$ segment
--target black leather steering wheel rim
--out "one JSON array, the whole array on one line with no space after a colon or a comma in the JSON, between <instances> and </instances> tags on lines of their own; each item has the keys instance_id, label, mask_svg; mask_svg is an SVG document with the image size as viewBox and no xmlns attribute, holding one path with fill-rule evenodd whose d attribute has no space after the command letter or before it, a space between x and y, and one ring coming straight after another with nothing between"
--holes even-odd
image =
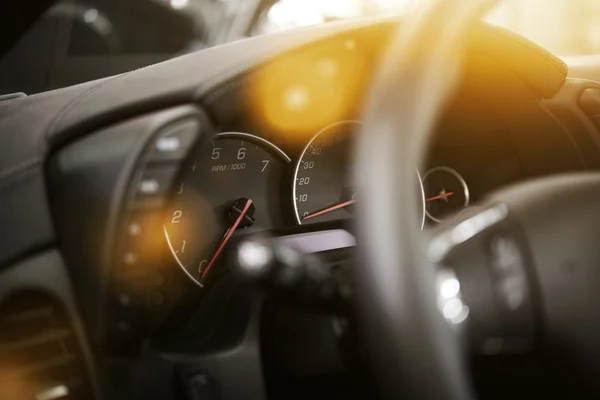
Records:
<instances>
[{"instance_id":1,"label":"black leather steering wheel rim","mask_svg":"<svg viewBox=\"0 0 600 400\"><path fill-rule=\"evenodd\" d=\"M364 125L357 141L355 179L361 195L357 216L360 255L357 273L362 283L358 295L367 346L385 395L395 398L402 396L421 399L465 399L474 397L465 367L459 326L451 326L438 308L436 282L438 267L426 258L424 241L415 216L419 203L419 195L414 180L414 166L419 166L423 160L428 140L445 102L457 82L463 41L470 26L500 0L435 0L416 12L391 41L387 54L376 77L364 118Z\"/></svg>"}]
</instances>

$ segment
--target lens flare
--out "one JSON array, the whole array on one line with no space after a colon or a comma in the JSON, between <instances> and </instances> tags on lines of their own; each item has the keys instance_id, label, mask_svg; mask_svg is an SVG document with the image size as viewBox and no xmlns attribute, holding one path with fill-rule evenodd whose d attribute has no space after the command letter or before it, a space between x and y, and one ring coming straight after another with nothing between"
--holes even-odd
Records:
<instances>
[{"instance_id":1,"label":"lens flare","mask_svg":"<svg viewBox=\"0 0 600 400\"><path fill-rule=\"evenodd\" d=\"M289 137L301 139L336 121L344 119L359 102L358 95L364 74L365 56L358 49L357 43L350 39L328 41L317 48L303 49L287 54L270 63L248 78L246 102L253 118L271 130Z\"/></svg>"}]
</instances>

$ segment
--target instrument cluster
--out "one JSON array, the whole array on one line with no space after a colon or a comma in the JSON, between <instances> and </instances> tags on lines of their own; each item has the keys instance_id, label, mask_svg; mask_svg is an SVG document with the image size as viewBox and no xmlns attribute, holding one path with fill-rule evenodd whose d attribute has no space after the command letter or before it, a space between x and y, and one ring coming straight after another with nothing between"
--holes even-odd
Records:
<instances>
[{"instance_id":1,"label":"instrument cluster","mask_svg":"<svg viewBox=\"0 0 600 400\"><path fill-rule=\"evenodd\" d=\"M320 224L352 218L356 202L360 201L360 195L352 183L351 152L353 140L360 128L359 121L340 121L323 128L303 143L290 151L284 151L275 140L244 132L224 132L215 136L211 142L197 147L186 162L175 188L163 230L169 248L176 262L186 275L200 287L209 285L226 271L221 267L223 254L233 236L243 230L264 231L296 225ZM468 207L473 198L469 182L455 166L436 163L434 154L429 167L415 173L415 182L421 189L423 209L414 216L425 228L459 213Z\"/></svg>"}]
</instances>

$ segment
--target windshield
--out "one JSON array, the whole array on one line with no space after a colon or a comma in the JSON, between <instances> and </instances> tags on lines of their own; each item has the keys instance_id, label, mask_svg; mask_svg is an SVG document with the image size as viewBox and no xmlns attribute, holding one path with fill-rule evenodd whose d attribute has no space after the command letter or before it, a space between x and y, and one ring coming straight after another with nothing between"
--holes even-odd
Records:
<instances>
[{"instance_id":1,"label":"windshield","mask_svg":"<svg viewBox=\"0 0 600 400\"><path fill-rule=\"evenodd\" d=\"M506 0L487 16L486 20L514 31L528 38L560 56L595 54L600 54L600 1L596 0ZM429 0L280 0L270 8L264 20L256 29L260 33L348 18L356 18L367 15L396 15L410 12L416 5Z\"/></svg>"},{"instance_id":2,"label":"windshield","mask_svg":"<svg viewBox=\"0 0 600 400\"><path fill-rule=\"evenodd\" d=\"M121 73L162 61L183 54L246 37L332 21L384 15L400 15L408 13L423 0L63 0L56 3L0 61L0 94L16 92L36 93ZM507 0L487 17L488 21L518 32L560 56L600 54L600 0Z\"/></svg>"}]
</instances>

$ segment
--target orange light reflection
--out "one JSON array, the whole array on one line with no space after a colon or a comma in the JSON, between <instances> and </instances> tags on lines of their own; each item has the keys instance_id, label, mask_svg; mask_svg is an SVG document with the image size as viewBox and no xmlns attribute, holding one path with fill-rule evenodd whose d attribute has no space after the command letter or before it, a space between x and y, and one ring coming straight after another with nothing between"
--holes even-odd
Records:
<instances>
[{"instance_id":1,"label":"orange light reflection","mask_svg":"<svg viewBox=\"0 0 600 400\"><path fill-rule=\"evenodd\" d=\"M253 117L273 131L286 135L290 139L303 139L309 134L313 134L328 125L347 117L356 104L364 73L364 56L354 41L350 39L327 40L320 48L302 49L280 57L251 75L247 87L246 98Z\"/></svg>"}]
</instances>

